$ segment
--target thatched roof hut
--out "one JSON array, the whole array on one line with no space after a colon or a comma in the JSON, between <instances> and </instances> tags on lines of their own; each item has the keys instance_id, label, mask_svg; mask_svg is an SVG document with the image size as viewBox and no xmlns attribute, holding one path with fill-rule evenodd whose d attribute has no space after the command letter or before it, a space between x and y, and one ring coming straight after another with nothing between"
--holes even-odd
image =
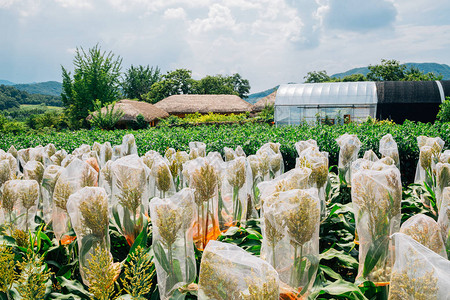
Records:
<instances>
[{"instance_id":1,"label":"thatched roof hut","mask_svg":"<svg viewBox=\"0 0 450 300\"><path fill-rule=\"evenodd\" d=\"M202 114L206 114L210 112L224 114L252 112L253 105L247 102L235 95L207 95L185 94L182 95L172 95L156 103L155 106L165 111L171 115L176 115L182 117L187 114L198 112Z\"/></svg>"},{"instance_id":2,"label":"thatched roof hut","mask_svg":"<svg viewBox=\"0 0 450 300\"><path fill-rule=\"evenodd\" d=\"M276 89L275 91L263 98L256 102L253 107L253 112L260 112L264 109L266 105L274 105L276 97L277 91Z\"/></svg>"},{"instance_id":3,"label":"thatched roof hut","mask_svg":"<svg viewBox=\"0 0 450 300\"><path fill-rule=\"evenodd\" d=\"M136 121L136 117L140 114L144 117L146 122L148 122L153 127L159 119L168 117L169 115L167 112L151 104L146 102L126 99L116 102L114 110L121 109L124 113L120 120L119 120L117 124L122 126L132 122ZM106 113L106 107L102 107L102 113ZM89 116L88 119L92 118L92 116ZM111 109L111 105L107 106Z\"/></svg>"}]
</instances>

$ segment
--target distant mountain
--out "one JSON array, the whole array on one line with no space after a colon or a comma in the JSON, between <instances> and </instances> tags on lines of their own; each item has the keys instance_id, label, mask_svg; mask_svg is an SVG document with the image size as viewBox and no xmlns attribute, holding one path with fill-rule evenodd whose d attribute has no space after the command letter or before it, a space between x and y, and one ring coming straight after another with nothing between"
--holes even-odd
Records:
<instances>
[{"instance_id":1,"label":"distant mountain","mask_svg":"<svg viewBox=\"0 0 450 300\"><path fill-rule=\"evenodd\" d=\"M7 80L1 80L0 78L0 85L5 85L10 86L8 85L13 85L16 84Z\"/></svg>"},{"instance_id":2,"label":"distant mountain","mask_svg":"<svg viewBox=\"0 0 450 300\"><path fill-rule=\"evenodd\" d=\"M60 97L62 90L62 83L54 81L46 81L48 82L44 82L25 84L14 84L14 87L22 91L25 91L31 94L38 94L54 96Z\"/></svg>"},{"instance_id":3,"label":"distant mountain","mask_svg":"<svg viewBox=\"0 0 450 300\"><path fill-rule=\"evenodd\" d=\"M279 85L275 87L261 92L250 94L245 100L250 103L253 104L254 104L259 100L269 95L278 89Z\"/></svg>"},{"instance_id":4,"label":"distant mountain","mask_svg":"<svg viewBox=\"0 0 450 300\"><path fill-rule=\"evenodd\" d=\"M450 66L445 64L431 63L405 63L408 69L412 66L417 68L421 71L425 73L429 73L429 72L433 73L437 75L442 75L444 80L450 80ZM368 67L361 67L359 68L355 68L342 73L338 73L330 76L336 78L342 78L348 75L357 74L362 74L366 76L369 71Z\"/></svg>"}]
</instances>

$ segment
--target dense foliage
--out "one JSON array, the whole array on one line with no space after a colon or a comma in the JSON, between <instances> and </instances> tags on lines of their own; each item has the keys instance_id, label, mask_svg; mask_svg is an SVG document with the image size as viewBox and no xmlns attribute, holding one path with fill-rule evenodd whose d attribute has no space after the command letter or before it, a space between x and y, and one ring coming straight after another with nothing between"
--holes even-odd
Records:
<instances>
[{"instance_id":1,"label":"dense foliage","mask_svg":"<svg viewBox=\"0 0 450 300\"><path fill-rule=\"evenodd\" d=\"M325 70L308 72L304 78L306 83L335 82L360 81L423 81L442 80L443 76L434 74L430 72L426 73L413 66L409 68L399 63L399 61L393 59L391 60L382 59L380 64L373 65L369 65L368 69L369 69L367 76L360 74L356 74L348 75L342 78L336 77L330 77Z\"/></svg>"},{"instance_id":2,"label":"dense foliage","mask_svg":"<svg viewBox=\"0 0 450 300\"><path fill-rule=\"evenodd\" d=\"M72 151L83 143L92 145L96 141L100 143L109 141L113 144L121 144L122 138L127 132L135 135L140 156L152 149L163 153L169 147L181 150L187 150L189 141L202 141L206 143L208 151L216 151L223 152L224 147L234 148L240 144L247 154L254 154L259 147L269 141L282 143L281 150L287 170L293 168L295 164L296 151L294 147L295 142L312 138L316 139L321 150L329 152L330 158L330 165L336 165L337 163L339 149L335 139L346 132L358 135L362 143L360 155L369 149L373 149L378 154L379 141L382 136L388 133L392 134L398 145L400 155L402 179L405 184L413 182L419 151L416 138L421 135L434 137L439 136L446 142L447 148L450 143L450 123L425 124L410 122L406 122L402 125L383 122L379 122L374 124L366 123L360 125L350 124L335 126L322 125L312 126L305 125L296 127L274 127L267 124L254 124L215 125L188 127L163 127L137 131L123 130L108 131L86 130L71 132L53 132L46 134L24 134L20 135L0 133L0 148L6 150L13 144L18 148L24 148L52 143L57 147Z\"/></svg>"},{"instance_id":3,"label":"dense foliage","mask_svg":"<svg viewBox=\"0 0 450 300\"><path fill-rule=\"evenodd\" d=\"M43 82L24 84L15 84L14 87L20 90L25 91L31 94L37 94L55 96L59 98L61 94L62 90L62 85L60 82L54 81L46 81L48 82Z\"/></svg>"},{"instance_id":4,"label":"dense foliage","mask_svg":"<svg viewBox=\"0 0 450 300\"><path fill-rule=\"evenodd\" d=\"M0 85L0 110L15 108L19 108L21 104L42 104L53 106L62 106L62 103L60 97L38 94L31 94L25 91L20 90L12 86Z\"/></svg>"},{"instance_id":5,"label":"dense foliage","mask_svg":"<svg viewBox=\"0 0 450 300\"><path fill-rule=\"evenodd\" d=\"M94 110L94 101L99 100L102 105L108 104L118 99L120 95L120 82L121 58L116 56L111 52L107 53L102 51L100 47L98 45L86 51L82 48L76 50L74 61L74 69L73 75L62 66L63 86L62 100L66 109L66 113L75 127L82 124L87 125L85 119L89 114L89 112Z\"/></svg>"},{"instance_id":6,"label":"dense foliage","mask_svg":"<svg viewBox=\"0 0 450 300\"><path fill-rule=\"evenodd\" d=\"M158 67L142 66L134 67L133 65L125 72L123 81L122 86L124 96L130 99L135 99L144 100L143 96L149 92L153 84L161 80L161 72Z\"/></svg>"}]
</instances>

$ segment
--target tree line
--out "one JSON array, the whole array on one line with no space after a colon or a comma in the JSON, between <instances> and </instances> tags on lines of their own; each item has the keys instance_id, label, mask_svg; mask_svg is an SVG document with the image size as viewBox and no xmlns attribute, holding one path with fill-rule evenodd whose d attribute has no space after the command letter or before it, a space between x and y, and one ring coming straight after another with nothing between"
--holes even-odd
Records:
<instances>
[{"instance_id":1,"label":"tree line","mask_svg":"<svg viewBox=\"0 0 450 300\"><path fill-rule=\"evenodd\" d=\"M424 73L417 68L412 66L409 68L404 65L401 65L399 61L382 59L380 64L372 65L368 66L369 71L365 77L363 74L356 74L348 75L342 78L334 77L329 76L325 70L308 72L304 78L306 83L334 82L369 81L421 81L442 80L443 77L430 72L428 73Z\"/></svg>"},{"instance_id":2,"label":"tree line","mask_svg":"<svg viewBox=\"0 0 450 300\"><path fill-rule=\"evenodd\" d=\"M122 73L122 58L111 52L102 51L100 47L96 45L86 51L82 48L77 48L75 53L73 74L62 66L63 85L62 98L66 113L73 127L84 127L88 125L85 119L95 108L96 102L104 106L122 98L136 99L140 101L145 101L153 104L169 96L179 94L233 94L245 99L250 91L250 85L248 80L241 77L238 73L227 76L221 75L207 76L199 80L192 79L192 71L185 69L178 69L162 74L160 67L141 66L132 66Z\"/></svg>"},{"instance_id":3,"label":"tree line","mask_svg":"<svg viewBox=\"0 0 450 300\"><path fill-rule=\"evenodd\" d=\"M62 106L61 98L47 95L37 94L31 94L25 91L22 91L12 86L0 85L0 110L19 108L21 104L34 104L32 105L44 104L48 106Z\"/></svg>"}]
</instances>

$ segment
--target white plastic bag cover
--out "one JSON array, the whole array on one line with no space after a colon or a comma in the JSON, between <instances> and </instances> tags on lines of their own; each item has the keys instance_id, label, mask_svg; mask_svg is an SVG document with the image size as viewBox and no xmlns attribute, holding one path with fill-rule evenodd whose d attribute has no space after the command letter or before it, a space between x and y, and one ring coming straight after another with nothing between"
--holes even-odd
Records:
<instances>
[{"instance_id":1,"label":"white plastic bag cover","mask_svg":"<svg viewBox=\"0 0 450 300\"><path fill-rule=\"evenodd\" d=\"M418 214L413 216L403 223L400 229L400 232L407 235L411 237L415 240L436 253L446 258L445 248L440 228L438 224L435 220L430 217L423 214Z\"/></svg>"},{"instance_id":2,"label":"white plastic bag cover","mask_svg":"<svg viewBox=\"0 0 450 300\"><path fill-rule=\"evenodd\" d=\"M123 156L122 153L122 145L117 145L113 146L112 154L112 158L110 158L114 161L122 157Z\"/></svg>"},{"instance_id":3,"label":"white plastic bag cover","mask_svg":"<svg viewBox=\"0 0 450 300\"><path fill-rule=\"evenodd\" d=\"M53 229L57 240L60 240L63 235L68 232L71 227L69 221L69 217L67 209L67 202L70 196L70 195L87 186L97 186L98 182L98 173L88 164L74 157L71 162L61 173L56 183L53 195L53 206L52 213Z\"/></svg>"},{"instance_id":4,"label":"white plastic bag cover","mask_svg":"<svg viewBox=\"0 0 450 300\"><path fill-rule=\"evenodd\" d=\"M397 233L392 236L395 252L395 262L393 267L388 299L392 300L443 299L450 300L450 262L446 259L427 248L408 236L401 233Z\"/></svg>"},{"instance_id":5,"label":"white plastic bag cover","mask_svg":"<svg viewBox=\"0 0 450 300\"><path fill-rule=\"evenodd\" d=\"M184 171L188 179L189 177L189 187L194 189L194 196L197 210L194 231L194 240L198 249L204 249L209 241L217 238L220 234L219 222L223 222L223 219L218 214L223 207L223 203L219 202L218 191L218 185L219 177L218 172L214 166L208 163L207 159L202 158L198 158L185 164L184 165Z\"/></svg>"},{"instance_id":6,"label":"white plastic bag cover","mask_svg":"<svg viewBox=\"0 0 450 300\"><path fill-rule=\"evenodd\" d=\"M135 154L121 157L111 165L112 175L112 199L111 197L112 216L121 232L125 237L130 246L131 246L135 239L142 230L144 214L148 213L149 190L148 179L150 171L139 156Z\"/></svg>"},{"instance_id":7,"label":"white plastic bag cover","mask_svg":"<svg viewBox=\"0 0 450 300\"><path fill-rule=\"evenodd\" d=\"M238 145L235 150L236 155L240 157L246 157L246 155L243 149L240 145Z\"/></svg>"},{"instance_id":8,"label":"white plastic bag cover","mask_svg":"<svg viewBox=\"0 0 450 300\"><path fill-rule=\"evenodd\" d=\"M279 280L277 272L266 262L252 255L235 245L216 241L211 241L204 251L200 267L198 298L202 300L211 299L260 299L275 300L279 299Z\"/></svg>"},{"instance_id":9,"label":"white plastic bag cover","mask_svg":"<svg viewBox=\"0 0 450 300\"><path fill-rule=\"evenodd\" d=\"M339 176L343 179L348 183L352 182L351 181L351 164L358 158L358 154L361 146L361 142L356 135L350 135L346 133L338 138L336 140L340 148L339 155L338 166L339 172Z\"/></svg>"},{"instance_id":10,"label":"white plastic bag cover","mask_svg":"<svg viewBox=\"0 0 450 300\"><path fill-rule=\"evenodd\" d=\"M436 188L435 192L437 209L440 211L440 207L442 202L442 197L443 191L445 188L450 186L450 164L448 163L437 163L436 168Z\"/></svg>"},{"instance_id":11,"label":"white plastic bag cover","mask_svg":"<svg viewBox=\"0 0 450 300\"><path fill-rule=\"evenodd\" d=\"M225 160L226 162L234 160L236 157L237 156L234 149L228 147L224 147L224 152Z\"/></svg>"},{"instance_id":12,"label":"white plastic bag cover","mask_svg":"<svg viewBox=\"0 0 450 300\"><path fill-rule=\"evenodd\" d=\"M72 155L76 156L78 159L82 159L83 154L89 153L91 150L91 146L86 144L82 144L81 146L75 149L72 153Z\"/></svg>"},{"instance_id":13,"label":"white plastic bag cover","mask_svg":"<svg viewBox=\"0 0 450 300\"><path fill-rule=\"evenodd\" d=\"M389 157L393 159L395 164L400 171L400 164L398 148L397 144L391 134L386 134L381 138L379 146L379 151L382 156L382 158L385 157Z\"/></svg>"},{"instance_id":14,"label":"white plastic bag cover","mask_svg":"<svg viewBox=\"0 0 450 300\"><path fill-rule=\"evenodd\" d=\"M264 216L262 219L262 224L263 242L261 250L261 257L272 265L276 269L279 274L281 281L305 295L314 282L319 262L319 238L320 216L320 204L317 189L312 187L312 189L304 190L297 189L279 193L275 193L264 202Z\"/></svg>"},{"instance_id":15,"label":"white plastic bag cover","mask_svg":"<svg viewBox=\"0 0 450 300\"><path fill-rule=\"evenodd\" d=\"M419 156L419 160L417 165L415 179L415 183L421 183L425 181L429 182L431 180L426 172L431 173L432 162L437 163L441 152L445 143L440 137L433 138L422 136L417 137L418 145L420 151Z\"/></svg>"},{"instance_id":16,"label":"white plastic bag cover","mask_svg":"<svg viewBox=\"0 0 450 300\"><path fill-rule=\"evenodd\" d=\"M222 189L221 194L223 202L223 207L221 211L219 211L225 220L228 219L227 224L235 224L246 220L247 212L247 188L246 184L247 178L247 165L245 157L239 157L231 161L227 162L225 179L222 183Z\"/></svg>"},{"instance_id":17,"label":"white plastic bag cover","mask_svg":"<svg viewBox=\"0 0 450 300\"><path fill-rule=\"evenodd\" d=\"M389 235L399 231L401 215L401 205L402 189L399 170L393 165L387 165L381 162L375 162L365 161L369 164L352 174L352 202L355 216L356 226L360 244L359 249L359 264L358 277L363 277L374 282L385 282L389 281L390 271L392 261L388 251L389 247Z\"/></svg>"},{"instance_id":18,"label":"white plastic bag cover","mask_svg":"<svg viewBox=\"0 0 450 300\"><path fill-rule=\"evenodd\" d=\"M197 156L204 157L206 157L206 144L202 142L189 142L189 146L190 152L193 152L195 148L196 149L198 150L195 150ZM196 158L195 156L194 158ZM191 156L191 153L190 154Z\"/></svg>"},{"instance_id":19,"label":"white plastic bag cover","mask_svg":"<svg viewBox=\"0 0 450 300\"><path fill-rule=\"evenodd\" d=\"M35 180L40 184L42 183L44 172L45 169L43 164L37 161L30 161L28 162L27 162L23 169L24 173L24 179L31 180Z\"/></svg>"},{"instance_id":20,"label":"white plastic bag cover","mask_svg":"<svg viewBox=\"0 0 450 300\"><path fill-rule=\"evenodd\" d=\"M3 184L9 180L12 180L13 178L13 172L11 169L11 167L9 161L5 159L1 160L0 161L0 191Z\"/></svg>"},{"instance_id":21,"label":"white plastic bag cover","mask_svg":"<svg viewBox=\"0 0 450 300\"><path fill-rule=\"evenodd\" d=\"M121 155L124 156L136 154L137 155L138 153L134 135L132 134L128 134L123 137L121 149Z\"/></svg>"},{"instance_id":22,"label":"white plastic bag cover","mask_svg":"<svg viewBox=\"0 0 450 300\"><path fill-rule=\"evenodd\" d=\"M150 188L153 188L153 192L150 193L150 197L154 197L154 196L158 197L163 198L169 197L175 193L175 187L172 174L170 168L165 159L156 158L152 166L151 173Z\"/></svg>"},{"instance_id":23,"label":"white plastic bag cover","mask_svg":"<svg viewBox=\"0 0 450 300\"><path fill-rule=\"evenodd\" d=\"M113 161L112 160L108 160L102 168L101 168L99 176L99 187L100 187L104 188L108 196L108 198L111 202L112 192L112 171L111 167L113 163Z\"/></svg>"},{"instance_id":24,"label":"white plastic bag cover","mask_svg":"<svg viewBox=\"0 0 450 300\"><path fill-rule=\"evenodd\" d=\"M367 150L364 154L363 159L364 159L374 162L379 160L379 159L375 153L371 150Z\"/></svg>"},{"instance_id":25,"label":"white plastic bag cover","mask_svg":"<svg viewBox=\"0 0 450 300\"><path fill-rule=\"evenodd\" d=\"M12 176L18 175L19 169L18 163L17 159L11 154L9 153L5 153L0 155L0 160L5 160L9 163L11 174L12 172Z\"/></svg>"},{"instance_id":26,"label":"white plastic bag cover","mask_svg":"<svg viewBox=\"0 0 450 300\"><path fill-rule=\"evenodd\" d=\"M63 149L55 152L55 154L50 157L50 161L51 160L53 164L60 166L62 165L62 161L64 160L67 155L67 152Z\"/></svg>"},{"instance_id":27,"label":"white plastic bag cover","mask_svg":"<svg viewBox=\"0 0 450 300\"><path fill-rule=\"evenodd\" d=\"M97 247L107 251L109 255L110 245L108 230L109 223L108 204L107 194L103 188L93 187L85 187L69 197L67 204L67 208L73 228L77 236L77 241L79 253L79 259L80 273L85 284L90 285L86 277L86 272L89 267L88 261L91 257Z\"/></svg>"},{"instance_id":28,"label":"white plastic bag cover","mask_svg":"<svg viewBox=\"0 0 450 300\"><path fill-rule=\"evenodd\" d=\"M10 180L5 182L3 186L1 206L3 210L5 219L11 226L11 230L18 229L28 232L28 230L34 230L36 225L34 219L36 214L39 201L39 184L34 180Z\"/></svg>"},{"instance_id":29,"label":"white plastic bag cover","mask_svg":"<svg viewBox=\"0 0 450 300\"><path fill-rule=\"evenodd\" d=\"M150 208L153 230L153 239L152 243L155 256L155 265L157 274L158 286L161 299L169 299L174 290L180 287L191 283L195 280L196 274L196 266L194 249L193 244L193 225L196 210L194 200L193 190L186 188L169 198L163 199L157 198L153 198L150 203Z\"/></svg>"},{"instance_id":30,"label":"white plastic bag cover","mask_svg":"<svg viewBox=\"0 0 450 300\"><path fill-rule=\"evenodd\" d=\"M444 189L444 191L442 197L441 207L439 212L438 223L439 224L442 236L446 249L447 257L450 258L450 187L448 187Z\"/></svg>"},{"instance_id":31,"label":"white plastic bag cover","mask_svg":"<svg viewBox=\"0 0 450 300\"><path fill-rule=\"evenodd\" d=\"M260 156L262 164L262 170L264 174L264 181L267 180L266 176L267 164L268 166L268 171L270 179L272 179L284 173L284 167L283 158L280 151L280 143L265 143L261 148L257 150L256 155Z\"/></svg>"},{"instance_id":32,"label":"white plastic bag cover","mask_svg":"<svg viewBox=\"0 0 450 300\"><path fill-rule=\"evenodd\" d=\"M297 168L292 169L278 177L272 180L259 183L257 186L260 192L260 197L261 201L260 205L263 205L266 199L270 197L275 193L287 191L295 189L307 189L309 184L309 180L311 173L311 169L307 168L295 167Z\"/></svg>"},{"instance_id":33,"label":"white plastic bag cover","mask_svg":"<svg viewBox=\"0 0 450 300\"><path fill-rule=\"evenodd\" d=\"M44 171L42 183L42 188L43 210L43 216L46 223L50 222L52 217L53 201L53 195L56 183L63 169L62 167L55 165L49 165Z\"/></svg>"},{"instance_id":34,"label":"white plastic bag cover","mask_svg":"<svg viewBox=\"0 0 450 300\"><path fill-rule=\"evenodd\" d=\"M313 139L308 139L310 140L296 142L294 145L298 155L300 156L301 152L306 149L310 147L313 147L318 148L317 141Z\"/></svg>"}]
</instances>

